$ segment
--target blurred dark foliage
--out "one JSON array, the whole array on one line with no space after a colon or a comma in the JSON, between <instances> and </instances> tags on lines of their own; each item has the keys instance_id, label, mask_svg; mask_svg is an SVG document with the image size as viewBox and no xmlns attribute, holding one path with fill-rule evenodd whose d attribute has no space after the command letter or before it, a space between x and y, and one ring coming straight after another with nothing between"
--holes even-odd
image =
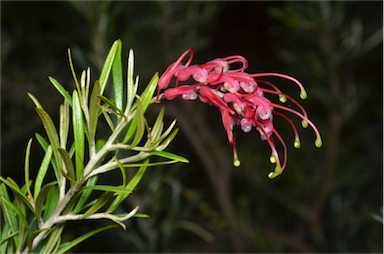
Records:
<instances>
[{"instance_id":1,"label":"blurred dark foliage","mask_svg":"<svg viewBox=\"0 0 384 254\"><path fill-rule=\"evenodd\" d=\"M373 218L382 217L383 183L383 43L383 5L382 1L290 2L129 2L84 1L42 2L13 2L1 1L1 174L22 181L24 151L27 141L36 132L43 133L43 129L26 94L30 92L36 95L50 114L57 115L57 109L62 100L48 81L47 76L53 76L70 89L74 86L67 61L66 52L68 47L72 49L75 66L78 72L90 65L94 78L99 73L105 57L113 41L119 38L123 40L125 59L129 48L134 48L136 60L135 70L144 85L156 71L161 72L189 46L195 49L195 63L234 54L241 54L249 60L249 72L273 71L287 73L299 79L306 86L309 97L303 104L322 133L324 146L320 149L314 147L312 133L308 130L301 130L302 149L289 148L289 159L286 172L273 181L268 179L270 151L266 142L261 141L256 133L238 134L238 148L242 166L237 169L232 168L231 153L218 112L206 105L181 101L164 102L169 119L177 118L181 131L171 149L191 160L190 164L155 169L148 172L139 188L127 203L127 210L133 205L140 205L140 211L150 215L150 219L134 219L127 222L127 230L117 229L96 236L75 248L74 252L383 252L383 224ZM69 224L63 238L67 239L88 231L99 221ZM276 120L276 125L287 140L293 139L288 127ZM289 94L296 96L298 90L282 83L278 85ZM32 156L40 157L37 149ZM157 104L152 110L159 110Z\"/></svg>"}]
</instances>

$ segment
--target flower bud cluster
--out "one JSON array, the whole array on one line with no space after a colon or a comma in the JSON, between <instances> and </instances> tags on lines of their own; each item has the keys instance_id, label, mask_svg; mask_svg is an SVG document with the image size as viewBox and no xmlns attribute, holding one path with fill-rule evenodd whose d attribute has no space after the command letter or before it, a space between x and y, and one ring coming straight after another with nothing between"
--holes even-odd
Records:
<instances>
[{"instance_id":1,"label":"flower bud cluster","mask_svg":"<svg viewBox=\"0 0 384 254\"><path fill-rule=\"evenodd\" d=\"M158 99L162 98L172 100L179 96L186 100L194 100L198 99L219 109L229 142L233 148L235 166L239 166L240 162L237 155L235 139L233 129L236 124L247 134L254 128L259 132L261 139L267 141L272 151L271 162L276 164L275 170L269 174L270 179L282 173L286 165L287 157L287 149L284 141L273 125L273 115L282 116L291 126L295 135L294 147L299 148L300 142L297 129L286 113L290 113L301 118L304 127L309 125L314 129L316 136L316 146L321 146L321 139L318 130L308 118L304 109L298 102L282 92L272 83L261 78L264 77L275 77L292 81L300 88L300 98L305 99L307 94L300 82L289 76L277 73L267 73L249 74L244 71L248 66L248 62L244 57L236 55L212 60L200 65L191 65L194 50L188 49L181 55L177 61L171 64L159 79L158 88ZM289 100L297 106L298 110L275 103L266 98L266 94L279 96L280 102L283 103ZM273 133L283 146L284 159L282 164L273 139ZM169 87L173 77L176 81L175 87ZM185 64L181 63L189 54L189 58ZM165 90L163 94L160 95L161 90ZM186 81L188 84L179 84Z\"/></svg>"}]
</instances>

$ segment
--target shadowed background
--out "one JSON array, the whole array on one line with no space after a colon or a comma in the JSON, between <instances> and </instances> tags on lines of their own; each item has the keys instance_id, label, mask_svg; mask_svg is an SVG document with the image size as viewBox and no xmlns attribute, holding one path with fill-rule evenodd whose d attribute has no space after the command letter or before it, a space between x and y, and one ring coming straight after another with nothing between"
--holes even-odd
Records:
<instances>
[{"instance_id":1,"label":"shadowed background","mask_svg":"<svg viewBox=\"0 0 384 254\"><path fill-rule=\"evenodd\" d=\"M288 166L283 174L272 181L266 177L273 167L269 162L270 151L267 142L261 141L256 131L246 134L237 129L238 151L242 163L239 168L233 168L231 150L217 109L197 102L176 100L165 103L168 120L177 119L180 132L169 149L188 158L190 163L150 169L122 210L140 204L140 211L149 215L150 219L134 219L127 222L127 230L115 229L97 235L75 248L73 252L382 252L383 225L376 217L382 218L383 176L382 124L383 94L383 2L375 2L129 2L86 1L40 2L7 2L1 1L1 175L10 176L22 183L24 151L28 140L36 132L45 133L26 92L36 95L51 116L58 116L58 107L62 99L49 82L47 76L53 76L69 90L74 87L66 54L68 48L72 49L75 67L78 72L90 66L94 79L100 72L103 62L114 40L120 38L123 42L123 59L126 59L129 47L135 50L135 74L140 75L141 85L145 85L156 71L161 72L190 46L195 49L194 63L202 63L214 58L240 54L249 60L249 73L270 71L286 73L298 78L307 89L308 99L301 102L308 111L310 119L318 126L323 138L323 148L317 149L314 145L314 136L310 130L300 130L302 147L298 150L293 148L292 132L284 122L276 120L275 125L289 144ZM109 221L70 223L63 238L72 238ZM298 99L298 89L286 82L274 81L286 93ZM32 165L39 167L41 156L36 143L32 155ZM157 112L160 105L155 105L150 110Z\"/></svg>"}]
</instances>

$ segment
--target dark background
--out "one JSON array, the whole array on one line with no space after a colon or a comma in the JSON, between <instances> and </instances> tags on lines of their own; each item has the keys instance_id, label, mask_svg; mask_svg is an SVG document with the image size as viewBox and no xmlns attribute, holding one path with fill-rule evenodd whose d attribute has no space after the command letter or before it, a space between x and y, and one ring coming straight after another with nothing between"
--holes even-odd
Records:
<instances>
[{"instance_id":1,"label":"dark background","mask_svg":"<svg viewBox=\"0 0 384 254\"><path fill-rule=\"evenodd\" d=\"M219 112L207 105L177 100L165 103L168 120L177 118L180 132L169 149L188 158L191 163L149 170L135 193L129 197L122 210L140 204L140 211L149 215L150 219L134 219L127 222L127 230L115 229L97 235L75 248L73 252L383 252L383 223L374 218L382 218L383 182L383 152L382 148L383 108L383 1L239 2L130 2L83 1L43 2L15 2L1 1L1 176L11 176L22 184L23 160L27 141L37 132L44 134L42 126L26 93L30 92L38 98L48 112L57 119L61 97L49 82L47 76L53 76L69 89L74 87L66 55L67 48L71 48L77 72L90 66L93 76L97 77L107 53L115 39L123 39L123 60L131 47L135 52L135 73L139 75L143 87L156 71L161 72L186 49L192 46L195 50L194 63L201 63L215 58L238 54L247 58L249 62L248 72L276 71L289 74L301 80L308 92L308 99L302 102L323 136L323 148L314 148L314 137L310 130L300 130L302 146L299 150L289 147L288 165L284 174L273 180L266 178L272 166L269 162L270 151L266 142L261 141L256 131L246 134L238 132L238 152L243 165L236 169L232 167L232 152L223 129ZM69 223L63 236L65 240L110 222ZM288 125L275 123L288 143L293 139ZM277 82L282 90L297 98L297 87ZM36 141L32 155L36 171L41 159ZM151 110L159 112L155 105Z\"/></svg>"}]
</instances>

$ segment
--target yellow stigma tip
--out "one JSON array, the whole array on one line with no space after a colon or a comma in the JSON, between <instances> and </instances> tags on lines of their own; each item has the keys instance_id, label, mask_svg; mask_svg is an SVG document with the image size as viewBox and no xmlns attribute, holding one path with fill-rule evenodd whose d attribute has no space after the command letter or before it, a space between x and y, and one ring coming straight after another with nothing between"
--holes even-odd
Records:
<instances>
[{"instance_id":1,"label":"yellow stigma tip","mask_svg":"<svg viewBox=\"0 0 384 254\"><path fill-rule=\"evenodd\" d=\"M268 175L269 178L272 179L282 174L283 171L281 167L276 167L274 171L275 172L270 172Z\"/></svg>"},{"instance_id":2,"label":"yellow stigma tip","mask_svg":"<svg viewBox=\"0 0 384 254\"><path fill-rule=\"evenodd\" d=\"M301 145L300 140L295 140L294 145L294 147L298 149L299 147L300 149Z\"/></svg>"},{"instance_id":3,"label":"yellow stigma tip","mask_svg":"<svg viewBox=\"0 0 384 254\"><path fill-rule=\"evenodd\" d=\"M236 159L234 161L234 165L235 167L239 167L241 163L240 160Z\"/></svg>"},{"instance_id":4,"label":"yellow stigma tip","mask_svg":"<svg viewBox=\"0 0 384 254\"><path fill-rule=\"evenodd\" d=\"M316 147L320 148L322 145L322 141L319 137L319 139L316 139L315 144Z\"/></svg>"},{"instance_id":5,"label":"yellow stigma tip","mask_svg":"<svg viewBox=\"0 0 384 254\"><path fill-rule=\"evenodd\" d=\"M279 95L279 98L280 102L285 103L287 100L286 96L282 95Z\"/></svg>"},{"instance_id":6,"label":"yellow stigma tip","mask_svg":"<svg viewBox=\"0 0 384 254\"><path fill-rule=\"evenodd\" d=\"M307 128L308 126L308 122L304 120L303 119L302 124L303 128Z\"/></svg>"},{"instance_id":7,"label":"yellow stigma tip","mask_svg":"<svg viewBox=\"0 0 384 254\"><path fill-rule=\"evenodd\" d=\"M303 100L307 98L307 94L305 90L301 90L300 95L300 96Z\"/></svg>"},{"instance_id":8,"label":"yellow stigma tip","mask_svg":"<svg viewBox=\"0 0 384 254\"><path fill-rule=\"evenodd\" d=\"M274 164L275 162L276 164L276 159L272 154L270 157L270 162Z\"/></svg>"}]
</instances>

